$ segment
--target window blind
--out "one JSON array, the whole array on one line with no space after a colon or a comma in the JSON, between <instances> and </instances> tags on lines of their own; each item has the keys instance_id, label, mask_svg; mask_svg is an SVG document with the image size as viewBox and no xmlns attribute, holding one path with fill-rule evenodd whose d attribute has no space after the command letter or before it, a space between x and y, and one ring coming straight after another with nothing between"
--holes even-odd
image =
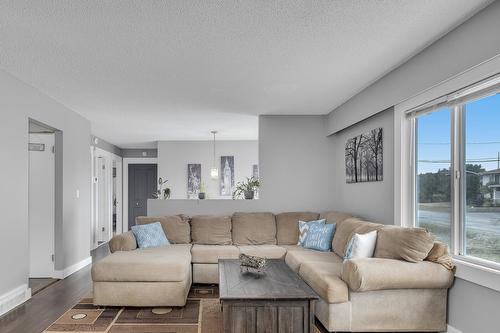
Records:
<instances>
[{"instance_id":1,"label":"window blind","mask_svg":"<svg viewBox=\"0 0 500 333\"><path fill-rule=\"evenodd\" d=\"M460 104L492 95L500 93L500 74L496 74L496 75L449 94L440 97L413 108L405 112L407 118L413 118L434 112L435 111L447 107L453 107Z\"/></svg>"}]
</instances>

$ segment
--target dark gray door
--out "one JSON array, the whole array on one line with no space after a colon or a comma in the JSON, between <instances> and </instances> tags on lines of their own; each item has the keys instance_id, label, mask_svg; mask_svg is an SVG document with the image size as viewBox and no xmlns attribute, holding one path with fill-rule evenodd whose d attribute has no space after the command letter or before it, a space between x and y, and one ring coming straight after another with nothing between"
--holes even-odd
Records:
<instances>
[{"instance_id":1,"label":"dark gray door","mask_svg":"<svg viewBox=\"0 0 500 333\"><path fill-rule=\"evenodd\" d=\"M129 164L128 171L128 219L129 231L131 226L135 225L135 218L138 216L147 216L147 199L151 199L153 194L157 189L157 164Z\"/></svg>"}]
</instances>

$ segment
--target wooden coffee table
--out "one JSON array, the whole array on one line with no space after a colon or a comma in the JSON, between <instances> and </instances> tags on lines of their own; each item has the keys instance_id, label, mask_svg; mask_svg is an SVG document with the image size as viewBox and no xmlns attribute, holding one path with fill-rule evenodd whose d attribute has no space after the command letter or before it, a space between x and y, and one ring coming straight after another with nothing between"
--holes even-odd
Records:
<instances>
[{"instance_id":1,"label":"wooden coffee table","mask_svg":"<svg viewBox=\"0 0 500 333\"><path fill-rule=\"evenodd\" d=\"M308 333L313 332L314 318L314 303L318 298L317 294L294 272L289 268L283 260L268 260L267 267L264 274L245 272L240 272L239 260L233 259L222 259L218 261L219 267L219 292L223 310L224 332L245 332L249 333L272 332Z\"/></svg>"}]
</instances>

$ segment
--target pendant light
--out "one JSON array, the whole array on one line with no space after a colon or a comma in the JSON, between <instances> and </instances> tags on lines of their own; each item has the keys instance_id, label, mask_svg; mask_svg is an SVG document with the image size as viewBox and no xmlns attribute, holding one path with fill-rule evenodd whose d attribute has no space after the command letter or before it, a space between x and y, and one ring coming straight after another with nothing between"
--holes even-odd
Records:
<instances>
[{"instance_id":1,"label":"pendant light","mask_svg":"<svg viewBox=\"0 0 500 333\"><path fill-rule=\"evenodd\" d=\"M216 166L216 142L215 138L217 131L211 131L212 135L213 133L213 163L212 167L210 171L211 178L215 180L218 179L219 175L219 171L217 167Z\"/></svg>"}]
</instances>

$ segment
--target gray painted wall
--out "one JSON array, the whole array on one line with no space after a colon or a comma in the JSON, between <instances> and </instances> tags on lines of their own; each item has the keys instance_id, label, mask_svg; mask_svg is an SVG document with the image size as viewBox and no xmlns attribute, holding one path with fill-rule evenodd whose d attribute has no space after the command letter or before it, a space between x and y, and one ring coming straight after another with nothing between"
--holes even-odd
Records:
<instances>
[{"instance_id":1,"label":"gray painted wall","mask_svg":"<svg viewBox=\"0 0 500 333\"><path fill-rule=\"evenodd\" d=\"M470 19L437 41L401 66L394 70L330 113L328 117L328 134L334 133L359 121L397 104L459 73L495 56L500 53L500 1L495 1Z\"/></svg>"},{"instance_id":2,"label":"gray painted wall","mask_svg":"<svg viewBox=\"0 0 500 333\"><path fill-rule=\"evenodd\" d=\"M169 200L165 201L149 200L148 205L148 215L158 215L176 213L203 214L230 213L236 211L269 211L276 212L310 210L319 212L331 209L335 201L335 193L333 173L335 155L334 150L334 139L325 136L325 116L259 116L259 154L260 174L262 185L259 193L260 198L251 202L236 200L208 200L201 202L194 200ZM343 159L343 151L339 158Z\"/></svg>"},{"instance_id":3,"label":"gray painted wall","mask_svg":"<svg viewBox=\"0 0 500 333\"><path fill-rule=\"evenodd\" d=\"M1 228L2 232L2 240L0 244L0 260L3 268L0 277L0 295L28 282L29 257L28 246L28 117L60 130L63 142L62 160L63 164L63 181L55 186L61 186L62 206L62 228L55 233L62 243L59 248L61 252L56 260L61 263L59 268L65 268L90 256L90 182L91 176L90 153L90 122L37 90L0 69L0 108L5 125L0 134L0 149L7 160L0 164L1 174L5 175L0 191L0 199L2 210ZM75 197L78 189L81 197Z\"/></svg>"},{"instance_id":4,"label":"gray painted wall","mask_svg":"<svg viewBox=\"0 0 500 333\"><path fill-rule=\"evenodd\" d=\"M325 136L325 116L259 116L259 157L262 186L260 193L260 199L267 203L268 207L284 211L310 210L318 211L331 209L335 199L334 179L331 177L335 163L334 140Z\"/></svg>"},{"instance_id":5,"label":"gray painted wall","mask_svg":"<svg viewBox=\"0 0 500 333\"><path fill-rule=\"evenodd\" d=\"M154 158L158 157L158 150L156 149L122 149L122 155L120 155L124 158Z\"/></svg>"},{"instance_id":6,"label":"gray painted wall","mask_svg":"<svg viewBox=\"0 0 500 333\"><path fill-rule=\"evenodd\" d=\"M334 148L335 154L334 167L330 170L334 175L336 183L337 196L334 205L336 209L352 213L369 220L385 224L394 224L394 179L393 175L394 161L394 113L392 108L335 134L331 136L334 142ZM379 127L383 127L383 181L347 184L345 180L345 144L347 140L361 134Z\"/></svg>"},{"instance_id":7,"label":"gray painted wall","mask_svg":"<svg viewBox=\"0 0 500 333\"><path fill-rule=\"evenodd\" d=\"M328 117L328 133L333 133L342 129L413 96L420 92L488 59L492 58L500 54L500 1L496 1L453 31L407 62L372 85L332 112ZM449 302L449 324L464 333L486 333L497 332L500 325L500 317L492 315L500 303L500 293L495 291L457 278L455 285L450 289ZM375 219L385 219L393 214L393 191L387 201L378 199L374 196L368 201L364 200L354 212L359 211L361 216L369 213ZM381 121L390 123L384 116L367 119L360 124L361 127L374 127ZM384 165L393 164L393 157L385 155ZM384 134L385 138L393 136L393 130L388 126ZM346 200L352 199L354 194L365 196L361 190L359 193L348 193ZM344 205L349 206L349 202L338 199ZM370 212L363 206L370 205ZM376 189L378 185L367 185ZM374 199L378 204L370 204ZM384 148L388 147L386 140ZM342 177L340 171L337 177ZM390 174L384 171L384 176ZM388 195L384 189L383 194Z\"/></svg>"},{"instance_id":8,"label":"gray painted wall","mask_svg":"<svg viewBox=\"0 0 500 333\"><path fill-rule=\"evenodd\" d=\"M113 144L106 141L96 136L92 135L91 138L91 145L99 148L112 153L119 156L122 156L122 149L118 147ZM97 138L98 140L97 144L94 143L94 138Z\"/></svg>"},{"instance_id":9,"label":"gray painted wall","mask_svg":"<svg viewBox=\"0 0 500 333\"><path fill-rule=\"evenodd\" d=\"M454 285L450 290L449 297L449 306L448 313L450 326L451 325L464 333L491 333L500 331L500 319L498 315L500 300L500 292L495 291L461 279L456 279Z\"/></svg>"},{"instance_id":10,"label":"gray painted wall","mask_svg":"<svg viewBox=\"0 0 500 333\"><path fill-rule=\"evenodd\" d=\"M191 163L201 164L201 182L209 199L231 199L231 196L227 197L220 196L220 187L219 180L213 180L210 176L210 169L213 164L213 141L158 141L158 176L168 180L168 185L171 190L171 198L176 199L187 199L187 165ZM248 177L252 177L252 166L258 163L258 141L251 140L241 141L236 140L232 141L227 141L221 140L216 142L216 152L215 163L221 175L220 156L234 156L234 179L235 185L239 182L243 181Z\"/></svg>"}]
</instances>

